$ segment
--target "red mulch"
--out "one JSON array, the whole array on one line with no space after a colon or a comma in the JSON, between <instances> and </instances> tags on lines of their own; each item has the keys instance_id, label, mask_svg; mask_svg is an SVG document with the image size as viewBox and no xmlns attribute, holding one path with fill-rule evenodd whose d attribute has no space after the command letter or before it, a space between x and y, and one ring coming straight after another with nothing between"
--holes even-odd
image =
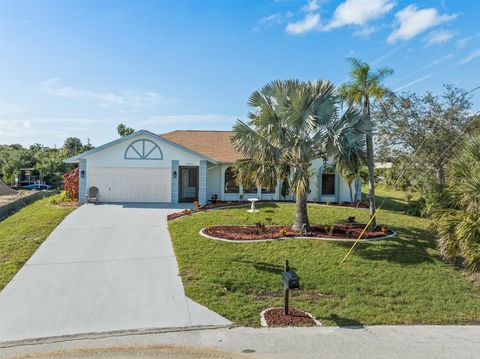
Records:
<instances>
[{"instance_id":1,"label":"red mulch","mask_svg":"<svg viewBox=\"0 0 480 359\"><path fill-rule=\"evenodd\" d=\"M284 308L274 308L266 311L264 314L265 321L267 322L268 326L315 326L317 325L313 319L303 311L293 308L289 308L289 314L284 316Z\"/></svg>"},{"instance_id":2,"label":"red mulch","mask_svg":"<svg viewBox=\"0 0 480 359\"><path fill-rule=\"evenodd\" d=\"M78 207L80 206L78 202L74 201L69 201L71 202L62 202L57 204L58 207L67 208Z\"/></svg>"},{"instance_id":3,"label":"red mulch","mask_svg":"<svg viewBox=\"0 0 480 359\"><path fill-rule=\"evenodd\" d=\"M290 226L264 226L260 227L254 226L239 226L226 225L222 226L213 226L205 228L204 233L214 237L230 240L243 240L247 241L256 240L289 237L304 236L303 234L293 231ZM311 226L308 231L307 237L317 238L319 237L337 239L356 239L364 229L365 224L334 224L332 232L330 227L315 225ZM390 229L378 227L373 231L367 231L361 238L378 238L393 233Z\"/></svg>"}]
</instances>

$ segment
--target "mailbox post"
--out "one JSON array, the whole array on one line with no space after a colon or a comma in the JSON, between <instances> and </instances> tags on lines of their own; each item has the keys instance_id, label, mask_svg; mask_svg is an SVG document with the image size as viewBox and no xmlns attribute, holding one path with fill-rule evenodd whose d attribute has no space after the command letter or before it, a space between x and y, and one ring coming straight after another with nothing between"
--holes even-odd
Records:
<instances>
[{"instance_id":1,"label":"mailbox post","mask_svg":"<svg viewBox=\"0 0 480 359\"><path fill-rule=\"evenodd\" d=\"M295 272L290 270L289 265L288 258L285 261L284 271L282 274L282 281L284 285L284 314L287 315L289 314L289 289L296 289L300 288L300 279Z\"/></svg>"}]
</instances>

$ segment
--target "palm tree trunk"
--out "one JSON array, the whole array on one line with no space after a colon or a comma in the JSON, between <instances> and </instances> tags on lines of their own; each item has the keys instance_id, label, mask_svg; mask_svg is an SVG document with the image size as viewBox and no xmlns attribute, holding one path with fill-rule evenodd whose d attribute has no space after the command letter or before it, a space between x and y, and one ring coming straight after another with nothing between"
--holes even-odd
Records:
<instances>
[{"instance_id":1,"label":"palm tree trunk","mask_svg":"<svg viewBox=\"0 0 480 359\"><path fill-rule=\"evenodd\" d=\"M373 137L370 133L366 135L367 157L368 174L369 184L369 191L370 213L370 218L372 218L376 210L375 198L374 171L374 160ZM367 96L364 103L364 113L367 117L368 121L371 121L370 112L369 98ZM373 218L370 225L370 229L376 228L376 220L377 219Z\"/></svg>"},{"instance_id":2,"label":"palm tree trunk","mask_svg":"<svg viewBox=\"0 0 480 359\"><path fill-rule=\"evenodd\" d=\"M303 194L301 195L296 195L296 217L295 222L292 228L295 231L300 231L302 227L303 223L304 224L308 227L309 227L309 222L307 210L307 194Z\"/></svg>"},{"instance_id":3,"label":"palm tree trunk","mask_svg":"<svg viewBox=\"0 0 480 359\"><path fill-rule=\"evenodd\" d=\"M349 183L349 186L350 198L352 205L354 201L352 189L352 183L354 186L355 182L353 181Z\"/></svg>"},{"instance_id":4,"label":"palm tree trunk","mask_svg":"<svg viewBox=\"0 0 480 359\"><path fill-rule=\"evenodd\" d=\"M354 192L353 196L354 198L353 202L356 202L358 197L358 184L359 186L358 178L357 178L353 180L354 188Z\"/></svg>"}]
</instances>

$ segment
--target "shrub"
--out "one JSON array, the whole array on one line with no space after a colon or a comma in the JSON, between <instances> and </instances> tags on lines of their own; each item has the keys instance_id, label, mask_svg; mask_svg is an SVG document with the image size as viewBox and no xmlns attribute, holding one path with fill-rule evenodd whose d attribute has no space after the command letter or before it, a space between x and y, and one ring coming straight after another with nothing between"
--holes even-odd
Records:
<instances>
[{"instance_id":1,"label":"shrub","mask_svg":"<svg viewBox=\"0 0 480 359\"><path fill-rule=\"evenodd\" d=\"M288 232L288 229L284 228L281 228L279 231L281 237L286 237Z\"/></svg>"},{"instance_id":2,"label":"shrub","mask_svg":"<svg viewBox=\"0 0 480 359\"><path fill-rule=\"evenodd\" d=\"M78 200L78 193L79 175L79 171L78 167L63 175L64 181L64 187L65 191L69 196L71 200Z\"/></svg>"}]
</instances>

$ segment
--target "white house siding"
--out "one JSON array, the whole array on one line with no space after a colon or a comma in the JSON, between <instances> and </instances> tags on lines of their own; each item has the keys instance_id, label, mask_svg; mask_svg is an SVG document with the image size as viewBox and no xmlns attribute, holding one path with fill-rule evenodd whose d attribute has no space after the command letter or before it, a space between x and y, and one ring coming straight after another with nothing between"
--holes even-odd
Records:
<instances>
[{"instance_id":1,"label":"white house siding","mask_svg":"<svg viewBox=\"0 0 480 359\"><path fill-rule=\"evenodd\" d=\"M208 163L207 166L207 200L211 199L213 195L217 195L218 199L222 198L220 190L222 188L221 175L221 165Z\"/></svg>"},{"instance_id":2,"label":"white house siding","mask_svg":"<svg viewBox=\"0 0 480 359\"><path fill-rule=\"evenodd\" d=\"M93 186L99 187L99 200L105 202L170 202L175 200L171 198L172 172L172 160L177 160L180 166L199 166L200 158L164 141L157 139L153 136L141 135L91 154L86 159L86 188ZM125 151L131 143L142 139L146 139L157 144L162 152L163 159L125 159Z\"/></svg>"}]
</instances>

